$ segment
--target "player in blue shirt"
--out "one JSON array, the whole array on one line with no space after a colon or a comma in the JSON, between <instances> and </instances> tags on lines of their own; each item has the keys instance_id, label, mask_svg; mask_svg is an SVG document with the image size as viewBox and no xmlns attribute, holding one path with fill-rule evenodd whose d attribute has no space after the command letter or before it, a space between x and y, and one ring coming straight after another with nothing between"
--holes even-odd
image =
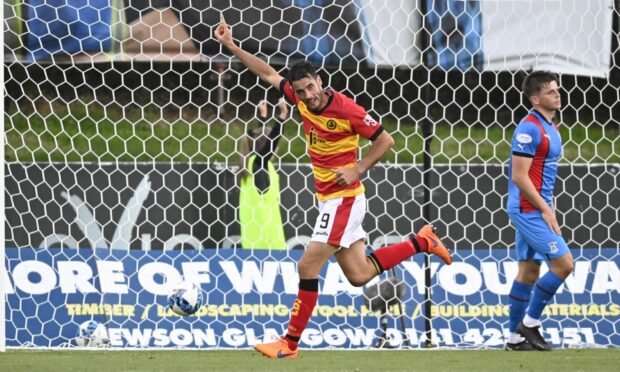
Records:
<instances>
[{"instance_id":1,"label":"player in blue shirt","mask_svg":"<svg viewBox=\"0 0 620 372\"><path fill-rule=\"evenodd\" d=\"M552 196L556 178L558 162L562 152L562 141L557 126L551 121L556 111L561 108L558 79L556 74L545 71L536 71L527 76L522 87L524 93L531 102L533 109L518 125L513 135L511 154L508 172L508 196L507 209L510 220L516 230L515 242L519 269L509 295L510 310L509 317L510 334L505 350L535 350L550 351L550 347L544 339L540 330L540 317L544 308L573 269L573 258L563 238L556 218ZM544 258L549 262L550 270L539 279L541 262Z\"/></svg>"}]
</instances>

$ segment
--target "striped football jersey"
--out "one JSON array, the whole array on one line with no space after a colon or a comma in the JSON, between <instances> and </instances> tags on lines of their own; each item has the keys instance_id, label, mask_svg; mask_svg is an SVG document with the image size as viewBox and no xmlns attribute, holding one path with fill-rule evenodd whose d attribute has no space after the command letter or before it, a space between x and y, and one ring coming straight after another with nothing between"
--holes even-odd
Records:
<instances>
[{"instance_id":1,"label":"striped football jersey","mask_svg":"<svg viewBox=\"0 0 620 372\"><path fill-rule=\"evenodd\" d=\"M350 98L340 93L329 89L324 92L330 97L325 107L319 112L312 112L306 106L295 94L290 82L285 79L280 83L280 90L284 95L288 102L297 106L302 119L315 180L315 184L318 200L325 200L340 197L356 196L364 193L364 187L359 180L347 186L337 185L335 168L356 166L358 151L359 135L374 141L384 129L384 128L361 107Z\"/></svg>"}]
</instances>

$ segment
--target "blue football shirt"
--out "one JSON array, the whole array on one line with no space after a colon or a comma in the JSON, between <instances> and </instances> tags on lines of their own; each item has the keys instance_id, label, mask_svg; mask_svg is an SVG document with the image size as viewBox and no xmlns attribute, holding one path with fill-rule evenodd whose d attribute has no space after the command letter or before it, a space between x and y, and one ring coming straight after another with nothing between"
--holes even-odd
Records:
<instances>
[{"instance_id":1,"label":"blue football shirt","mask_svg":"<svg viewBox=\"0 0 620 372\"><path fill-rule=\"evenodd\" d=\"M536 189L550 207L552 204L552 196L557 176L557 170L559 159L562 153L562 140L556 124L547 121L538 111L534 110L520 121L512 137L511 154L515 156L520 156L533 158L532 164L529 171L529 176ZM534 212L538 209L526 199L512 180L512 157L511 155L508 170L508 196L507 209L508 213Z\"/></svg>"}]
</instances>

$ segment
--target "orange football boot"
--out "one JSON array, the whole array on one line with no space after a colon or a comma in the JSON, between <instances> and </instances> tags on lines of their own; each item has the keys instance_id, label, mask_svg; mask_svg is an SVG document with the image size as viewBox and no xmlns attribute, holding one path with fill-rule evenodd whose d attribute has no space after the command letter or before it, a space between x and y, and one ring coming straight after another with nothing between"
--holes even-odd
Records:
<instances>
[{"instance_id":1,"label":"orange football boot","mask_svg":"<svg viewBox=\"0 0 620 372\"><path fill-rule=\"evenodd\" d=\"M257 351L270 358L284 358L293 359L297 358L299 349L294 350L290 350L287 342L284 337L270 343L260 344L256 344L255 348Z\"/></svg>"},{"instance_id":2,"label":"orange football boot","mask_svg":"<svg viewBox=\"0 0 620 372\"><path fill-rule=\"evenodd\" d=\"M417 236L421 237L427 240L428 244L427 252L438 256L440 258L449 266L452 262L452 258L450 253L438 237L435 232L435 228L431 225L426 224L418 233Z\"/></svg>"}]
</instances>

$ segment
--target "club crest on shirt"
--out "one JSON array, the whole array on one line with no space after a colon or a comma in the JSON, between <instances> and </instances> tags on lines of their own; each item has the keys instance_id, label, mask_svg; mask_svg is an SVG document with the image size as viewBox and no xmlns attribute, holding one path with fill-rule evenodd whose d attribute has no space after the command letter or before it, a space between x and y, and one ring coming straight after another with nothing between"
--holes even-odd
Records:
<instances>
[{"instance_id":1,"label":"club crest on shirt","mask_svg":"<svg viewBox=\"0 0 620 372\"><path fill-rule=\"evenodd\" d=\"M337 125L337 123L333 120L328 120L326 125L327 127L327 129L332 130L336 129Z\"/></svg>"},{"instance_id":2,"label":"club crest on shirt","mask_svg":"<svg viewBox=\"0 0 620 372\"><path fill-rule=\"evenodd\" d=\"M366 125L371 126L375 126L377 125L377 121L373 119L370 115L371 114L366 114L365 118L363 120Z\"/></svg>"},{"instance_id":3,"label":"club crest on shirt","mask_svg":"<svg viewBox=\"0 0 620 372\"><path fill-rule=\"evenodd\" d=\"M516 136L517 141L521 143L527 144L532 142L532 138L531 136L527 134L521 133Z\"/></svg>"}]
</instances>

